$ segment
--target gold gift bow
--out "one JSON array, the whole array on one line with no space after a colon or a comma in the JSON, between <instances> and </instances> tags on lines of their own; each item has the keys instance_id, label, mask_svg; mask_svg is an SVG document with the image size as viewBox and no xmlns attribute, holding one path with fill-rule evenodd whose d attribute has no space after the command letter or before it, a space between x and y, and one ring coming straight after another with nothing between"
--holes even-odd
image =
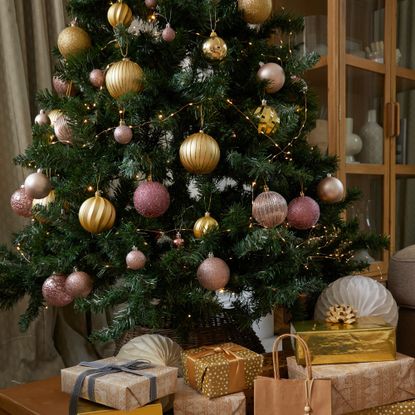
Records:
<instances>
[{"instance_id":1,"label":"gold gift bow","mask_svg":"<svg viewBox=\"0 0 415 415\"><path fill-rule=\"evenodd\" d=\"M229 381L228 392L229 394L240 391L246 388L245 385L244 360L234 352L246 350L243 347L236 345L234 346L203 346L201 351L190 354L186 354L187 358L188 377L190 385L197 389L196 369L195 366L197 360L209 356L217 354L224 354L224 356L229 362Z\"/></svg>"}]
</instances>

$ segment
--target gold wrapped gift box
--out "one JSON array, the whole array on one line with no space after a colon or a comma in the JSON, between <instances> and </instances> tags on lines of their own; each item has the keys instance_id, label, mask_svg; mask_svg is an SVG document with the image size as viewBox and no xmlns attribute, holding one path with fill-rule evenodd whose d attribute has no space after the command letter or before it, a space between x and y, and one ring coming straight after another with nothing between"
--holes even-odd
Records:
<instances>
[{"instance_id":1,"label":"gold wrapped gift box","mask_svg":"<svg viewBox=\"0 0 415 415\"><path fill-rule=\"evenodd\" d=\"M183 351L182 356L185 381L196 390L211 398L239 392L253 387L254 378L261 373L263 361L263 356L256 353L248 349L233 343L226 343L217 345L202 347Z\"/></svg>"},{"instance_id":2,"label":"gold wrapped gift box","mask_svg":"<svg viewBox=\"0 0 415 415\"><path fill-rule=\"evenodd\" d=\"M119 410L111 408L88 401L84 400L79 400L78 405L78 415L142 415L163 415L162 405L159 403L150 404L145 406L131 411Z\"/></svg>"},{"instance_id":3,"label":"gold wrapped gift box","mask_svg":"<svg viewBox=\"0 0 415 415\"><path fill-rule=\"evenodd\" d=\"M323 364L350 363L383 361L394 360L396 357L396 338L395 327L388 324L382 319L377 317L362 317L355 323L350 325L332 324L324 322L310 321L293 322L294 329L297 334L306 341L311 353L312 361L312 365ZM302 348L296 346L296 356L298 364L305 364L304 354Z\"/></svg>"}]
</instances>

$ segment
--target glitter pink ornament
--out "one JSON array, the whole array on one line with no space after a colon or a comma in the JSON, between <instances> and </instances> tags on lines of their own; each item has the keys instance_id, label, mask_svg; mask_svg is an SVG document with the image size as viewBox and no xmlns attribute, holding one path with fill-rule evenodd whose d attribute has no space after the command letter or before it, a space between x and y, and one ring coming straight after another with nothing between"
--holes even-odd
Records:
<instances>
[{"instance_id":1,"label":"glitter pink ornament","mask_svg":"<svg viewBox=\"0 0 415 415\"><path fill-rule=\"evenodd\" d=\"M90 72L89 79L90 82L94 87L99 88L103 86L105 81L105 77L104 72L100 69L94 69Z\"/></svg>"},{"instance_id":2,"label":"glitter pink ornament","mask_svg":"<svg viewBox=\"0 0 415 415\"><path fill-rule=\"evenodd\" d=\"M51 121L47 114L46 114L44 110L41 109L39 113L35 118L35 123L39 125L50 125L51 123Z\"/></svg>"},{"instance_id":3,"label":"glitter pink ornament","mask_svg":"<svg viewBox=\"0 0 415 415\"><path fill-rule=\"evenodd\" d=\"M146 262L146 257L142 251L137 250L137 248L133 247L132 251L129 252L126 257L126 262L127 268L134 270L136 270L140 269L144 267Z\"/></svg>"},{"instance_id":4,"label":"glitter pink ornament","mask_svg":"<svg viewBox=\"0 0 415 415\"><path fill-rule=\"evenodd\" d=\"M68 82L61 79L57 76L53 76L52 81L53 87L58 95L61 96L73 96L77 93L76 92L75 88L72 82Z\"/></svg>"},{"instance_id":5,"label":"glitter pink ornament","mask_svg":"<svg viewBox=\"0 0 415 415\"><path fill-rule=\"evenodd\" d=\"M114 138L118 143L123 144L127 144L132 140L133 134L132 129L126 125L124 121L120 121L120 125L114 129Z\"/></svg>"},{"instance_id":6,"label":"glitter pink ornament","mask_svg":"<svg viewBox=\"0 0 415 415\"><path fill-rule=\"evenodd\" d=\"M154 218L163 215L167 210L170 204L170 196L165 186L161 183L150 180L143 182L137 187L134 193L134 206L138 213L147 218Z\"/></svg>"},{"instance_id":7,"label":"glitter pink ornament","mask_svg":"<svg viewBox=\"0 0 415 415\"><path fill-rule=\"evenodd\" d=\"M318 221L320 216L320 210L319 206L317 202L311 198L307 196L301 196L294 199L289 203L288 208L287 220L289 225L296 229L303 230L309 229L315 225Z\"/></svg>"},{"instance_id":8,"label":"glitter pink ornament","mask_svg":"<svg viewBox=\"0 0 415 415\"><path fill-rule=\"evenodd\" d=\"M197 272L197 277L200 285L206 289L214 291L224 288L229 281L230 275L230 271L229 267L223 259L212 256L210 256L202 262L199 266Z\"/></svg>"},{"instance_id":9,"label":"glitter pink ornament","mask_svg":"<svg viewBox=\"0 0 415 415\"><path fill-rule=\"evenodd\" d=\"M172 42L175 38L176 37L176 33L174 29L173 30L168 22L162 32L162 39L167 42Z\"/></svg>"},{"instance_id":10,"label":"glitter pink ornament","mask_svg":"<svg viewBox=\"0 0 415 415\"><path fill-rule=\"evenodd\" d=\"M75 271L69 275L66 279L65 284L65 290L67 294L75 298L79 298L80 297L84 298L88 296L92 290L93 286L93 282L91 277L87 273L80 271Z\"/></svg>"},{"instance_id":11,"label":"glitter pink ornament","mask_svg":"<svg viewBox=\"0 0 415 415\"><path fill-rule=\"evenodd\" d=\"M69 304L73 301L73 297L68 294L65 290L65 284L66 276L61 274L53 274L44 281L42 288L42 294L44 298L48 305L52 306L61 307L65 306Z\"/></svg>"},{"instance_id":12,"label":"glitter pink ornament","mask_svg":"<svg viewBox=\"0 0 415 415\"><path fill-rule=\"evenodd\" d=\"M31 217L32 213L31 211L33 199L27 194L23 185L22 185L20 189L16 190L11 197L10 204L12 209L17 215L25 217Z\"/></svg>"}]
</instances>

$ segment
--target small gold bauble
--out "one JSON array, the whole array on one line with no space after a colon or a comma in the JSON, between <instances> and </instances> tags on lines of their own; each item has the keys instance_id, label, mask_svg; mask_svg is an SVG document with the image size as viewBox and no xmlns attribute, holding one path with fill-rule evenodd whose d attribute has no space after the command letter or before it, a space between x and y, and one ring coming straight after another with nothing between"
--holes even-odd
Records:
<instances>
[{"instance_id":1,"label":"small gold bauble","mask_svg":"<svg viewBox=\"0 0 415 415\"><path fill-rule=\"evenodd\" d=\"M238 4L239 10L241 10L243 15L243 19L248 23L253 24L261 24L265 22L270 16L272 11L272 0L238 0Z\"/></svg>"},{"instance_id":2,"label":"small gold bauble","mask_svg":"<svg viewBox=\"0 0 415 415\"><path fill-rule=\"evenodd\" d=\"M51 190L47 196L41 199L33 199L32 204L32 209L36 207L36 206L40 206L45 208L48 209L50 204L54 202L55 200L55 191ZM34 212L34 216L39 222L43 223L46 223L47 221L45 217L40 212L36 212L35 214Z\"/></svg>"},{"instance_id":3,"label":"small gold bauble","mask_svg":"<svg viewBox=\"0 0 415 415\"><path fill-rule=\"evenodd\" d=\"M180 160L185 169L192 173L199 174L207 174L212 172L216 167L220 158L220 149L218 144L213 137L201 131L188 136L180 146Z\"/></svg>"},{"instance_id":4,"label":"small gold bauble","mask_svg":"<svg viewBox=\"0 0 415 415\"><path fill-rule=\"evenodd\" d=\"M116 213L114 206L107 199L100 196L100 192L96 191L95 196L84 201L79 210L79 220L82 227L86 230L92 233L97 234L103 231L108 230L112 227L115 221Z\"/></svg>"},{"instance_id":5,"label":"small gold bauble","mask_svg":"<svg viewBox=\"0 0 415 415\"><path fill-rule=\"evenodd\" d=\"M276 132L279 127L280 123L280 119L276 111L272 107L268 106L266 100L262 100L262 105L255 110L254 116L258 123L258 133L264 133L268 135L272 134L272 133Z\"/></svg>"},{"instance_id":6,"label":"small gold bauble","mask_svg":"<svg viewBox=\"0 0 415 415\"><path fill-rule=\"evenodd\" d=\"M143 88L143 72L140 66L136 63L127 58L122 59L122 60L112 64L106 73L105 82L107 89L111 96L116 99L125 94L131 92L140 92Z\"/></svg>"},{"instance_id":7,"label":"small gold bauble","mask_svg":"<svg viewBox=\"0 0 415 415\"><path fill-rule=\"evenodd\" d=\"M204 234L215 229L219 227L219 225L217 221L212 217L211 217L209 212L206 212L204 216L198 219L195 223L193 229L194 236L197 238L201 238Z\"/></svg>"},{"instance_id":8,"label":"small gold bauble","mask_svg":"<svg viewBox=\"0 0 415 415\"><path fill-rule=\"evenodd\" d=\"M107 15L108 20L112 27L116 27L117 25L121 24L127 27L129 26L133 18L131 9L128 5L122 2L122 0L118 0L118 2L113 4L109 9Z\"/></svg>"},{"instance_id":9,"label":"small gold bauble","mask_svg":"<svg viewBox=\"0 0 415 415\"><path fill-rule=\"evenodd\" d=\"M202 47L204 56L208 59L214 61L219 61L225 58L227 54L227 46L223 39L218 36L213 30L209 39L204 42Z\"/></svg>"},{"instance_id":10,"label":"small gold bauble","mask_svg":"<svg viewBox=\"0 0 415 415\"><path fill-rule=\"evenodd\" d=\"M73 55L76 55L90 48L91 46L91 40L87 32L77 26L73 25L68 27L61 31L58 37L58 48L61 54L66 58Z\"/></svg>"}]
</instances>

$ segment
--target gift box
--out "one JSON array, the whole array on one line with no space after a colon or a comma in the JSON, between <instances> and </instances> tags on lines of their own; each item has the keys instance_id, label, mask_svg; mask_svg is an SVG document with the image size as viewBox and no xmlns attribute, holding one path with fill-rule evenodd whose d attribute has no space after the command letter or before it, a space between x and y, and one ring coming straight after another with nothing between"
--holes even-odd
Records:
<instances>
[{"instance_id":1,"label":"gift box","mask_svg":"<svg viewBox=\"0 0 415 415\"><path fill-rule=\"evenodd\" d=\"M410 400L408 401L400 402L388 405L378 407L356 412L351 413L350 415L415 415L415 400Z\"/></svg>"},{"instance_id":2,"label":"gift box","mask_svg":"<svg viewBox=\"0 0 415 415\"><path fill-rule=\"evenodd\" d=\"M293 326L295 333L305 340L310 350L313 365L318 364L353 363L395 360L396 356L396 337L395 328L387 323L383 319L376 317L363 317L353 324L331 324L326 322L306 321L294 322ZM300 347L296 347L296 354L297 362L304 365L305 361L303 349Z\"/></svg>"},{"instance_id":3,"label":"gift box","mask_svg":"<svg viewBox=\"0 0 415 415\"><path fill-rule=\"evenodd\" d=\"M338 415L398 402L415 398L415 359L398 353L396 360L392 361L365 363L322 365L313 366L312 371L314 379L330 379L332 383L332 401L333 415ZM289 378L299 379L306 378L306 369L297 363L295 357L288 357L287 362Z\"/></svg>"},{"instance_id":4,"label":"gift box","mask_svg":"<svg viewBox=\"0 0 415 415\"><path fill-rule=\"evenodd\" d=\"M77 396L117 409L130 410L139 407L175 392L178 369L164 366L150 366L148 362L138 361L129 362L126 360L113 357L92 362L83 362L76 366L61 370L61 379L62 391L71 394L71 408L73 413L73 404Z\"/></svg>"},{"instance_id":5,"label":"gift box","mask_svg":"<svg viewBox=\"0 0 415 415\"><path fill-rule=\"evenodd\" d=\"M88 401L84 400L80 400L78 403L78 408L77 415L141 415L163 415L162 405L159 403L150 404L140 408L130 411L118 410Z\"/></svg>"},{"instance_id":6,"label":"gift box","mask_svg":"<svg viewBox=\"0 0 415 415\"><path fill-rule=\"evenodd\" d=\"M243 392L236 393L211 399L201 394L192 388L185 384L183 379L178 379L178 386L174 401L174 415L245 415L246 411L245 396Z\"/></svg>"},{"instance_id":7,"label":"gift box","mask_svg":"<svg viewBox=\"0 0 415 415\"><path fill-rule=\"evenodd\" d=\"M263 356L241 346L231 343L225 343L220 345L208 346L182 351L182 356L185 381L192 387L210 398L217 397L241 391L252 388L255 377L261 373L263 360Z\"/></svg>"}]
</instances>

